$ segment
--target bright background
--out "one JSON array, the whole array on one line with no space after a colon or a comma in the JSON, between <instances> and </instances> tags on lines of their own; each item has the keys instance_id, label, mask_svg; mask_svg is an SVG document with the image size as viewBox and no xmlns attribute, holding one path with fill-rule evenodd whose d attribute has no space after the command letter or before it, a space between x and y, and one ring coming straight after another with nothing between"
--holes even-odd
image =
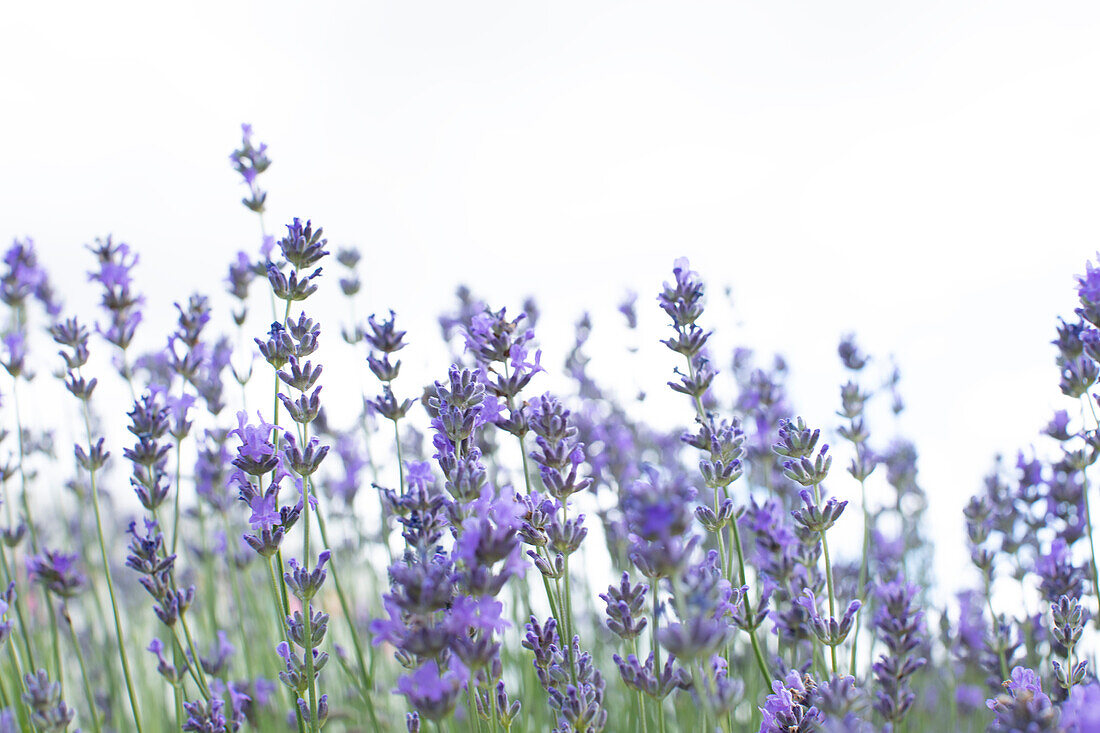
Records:
<instances>
[{"instance_id":1,"label":"bright background","mask_svg":"<svg viewBox=\"0 0 1100 733\"><path fill-rule=\"evenodd\" d=\"M110 231L142 252L138 286L150 295L144 343L155 344L170 327L171 303L193 290L216 291L236 250L258 246L257 220L238 203L244 192L227 159L246 120L270 146L269 228L301 215L323 225L333 244L364 248L365 308L398 310L413 345L406 353L416 376L443 375L434 319L460 281L514 311L527 293L540 300L545 363L558 368L581 310L592 311L594 372L650 393L655 418L686 423L686 407L662 387L675 360L656 343L664 324L653 299L675 256L687 255L712 286L710 320L722 347L745 343L788 356L794 402L811 423L835 427L841 375L834 348L840 334L853 329L883 366L892 353L901 366L907 409L898 427L921 448L921 480L930 495L941 579L958 583L963 506L996 453L1029 445L1055 407L1075 407L1059 395L1051 347L1056 317L1073 309L1073 278L1097 247L1100 152L1100 5L1090 2L882 2L653 3L581 2L226 3L6 3L0 11L0 237L32 236L72 308L92 306L84 244ZM616 305L628 288L638 291L643 324L638 358L626 359ZM335 374L359 366L344 352ZM850 481L838 473L834 491L851 492ZM871 428L883 439L895 426L880 423ZM732 312L719 293L732 286Z\"/></svg>"}]
</instances>

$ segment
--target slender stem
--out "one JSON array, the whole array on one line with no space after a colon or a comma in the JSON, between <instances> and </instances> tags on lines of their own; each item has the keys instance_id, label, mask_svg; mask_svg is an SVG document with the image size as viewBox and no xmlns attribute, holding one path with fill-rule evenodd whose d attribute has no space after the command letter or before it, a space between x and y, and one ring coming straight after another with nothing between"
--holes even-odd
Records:
<instances>
[{"instance_id":1,"label":"slender stem","mask_svg":"<svg viewBox=\"0 0 1100 733\"><path fill-rule=\"evenodd\" d=\"M747 586L747 576L742 545L736 515L730 523L737 555L740 581L740 585ZM750 641L758 667L763 677L766 686L771 684L771 676L760 645L756 635L756 629L747 631L750 637ZM726 553L723 536L721 529L718 533L718 543L721 563L727 574L727 579L731 580L732 571L725 558ZM693 403L698 417L702 421L707 420L707 414L700 395L693 395ZM714 489L714 512L718 513L723 495L728 492L724 489L721 494L717 485ZM694 364L689 356L685 355L689 372L689 378L693 381L697 378ZM712 453L712 459L716 457Z\"/></svg>"},{"instance_id":2,"label":"slender stem","mask_svg":"<svg viewBox=\"0 0 1100 733\"><path fill-rule=\"evenodd\" d=\"M330 561L329 569L353 645L361 677L359 683L363 688L369 716L373 726L377 729L378 725L372 697L372 685L371 676L366 666L358 631L355 626L351 608L339 578L337 567L338 563ZM328 540L325 522L319 504L315 513L322 541L326 547L331 547Z\"/></svg>"},{"instance_id":3,"label":"slender stem","mask_svg":"<svg viewBox=\"0 0 1100 733\"><path fill-rule=\"evenodd\" d=\"M863 547L857 593L861 602L865 602L865 591L869 567L869 563L871 532L871 520L867 502L865 479L860 479L861 494L864 524ZM861 610L856 616L854 628L852 634L852 643L849 672L854 678L856 674L858 638L863 614Z\"/></svg>"},{"instance_id":4,"label":"slender stem","mask_svg":"<svg viewBox=\"0 0 1100 733\"><path fill-rule=\"evenodd\" d=\"M19 693L25 693L25 682L23 673L23 669L16 646L16 644L7 644L12 663L15 673L17 698ZM27 729L31 727L28 717L25 705L21 705L17 708L20 719L25 722Z\"/></svg>"},{"instance_id":5,"label":"slender stem","mask_svg":"<svg viewBox=\"0 0 1100 733\"><path fill-rule=\"evenodd\" d=\"M1067 690L1067 699L1070 697L1074 683L1073 676L1073 656L1074 650L1072 646L1067 649L1066 658Z\"/></svg>"},{"instance_id":6,"label":"slender stem","mask_svg":"<svg viewBox=\"0 0 1100 733\"><path fill-rule=\"evenodd\" d=\"M67 608L63 603L60 610L61 615L69 630L74 650L77 656L83 686L93 729L96 733L100 733L101 729L93 692L87 674L85 661L82 649Z\"/></svg>"},{"instance_id":7,"label":"slender stem","mask_svg":"<svg viewBox=\"0 0 1100 733\"><path fill-rule=\"evenodd\" d=\"M181 682L177 682L173 684L173 696L175 713L177 725L181 730L186 721L184 717L183 700L183 691Z\"/></svg>"},{"instance_id":8,"label":"slender stem","mask_svg":"<svg viewBox=\"0 0 1100 733\"><path fill-rule=\"evenodd\" d=\"M467 703L469 716L475 723L478 733L482 733L482 727L480 717L478 713L474 699L473 686L473 680L471 679L467 684Z\"/></svg>"},{"instance_id":9,"label":"slender stem","mask_svg":"<svg viewBox=\"0 0 1100 733\"><path fill-rule=\"evenodd\" d=\"M274 566L275 558L271 558L265 564L268 571L272 596L280 622L283 637L289 646L293 643L289 636L285 620L289 614L285 596L281 597L279 584L276 580L276 572ZM305 733L305 723L299 706L292 690L288 690L291 700L291 704L295 714L299 733ZM282 566L280 561L280 571Z\"/></svg>"},{"instance_id":10,"label":"slender stem","mask_svg":"<svg viewBox=\"0 0 1100 733\"><path fill-rule=\"evenodd\" d=\"M310 710L310 730L315 733L319 730L315 668L313 654L314 649L312 619L312 603L304 600L302 612L304 628L303 634L305 663L308 685L308 690ZM310 540L310 476L302 476L303 498L302 518L304 523L303 550L303 567L311 567ZM302 446L304 451L306 445L308 426L303 424Z\"/></svg>"},{"instance_id":11,"label":"slender stem","mask_svg":"<svg viewBox=\"0 0 1100 733\"><path fill-rule=\"evenodd\" d=\"M639 726L642 733L647 733L647 719L644 701L644 696L640 689L636 693L638 708ZM635 657L638 658L638 644L637 637L631 638L631 650Z\"/></svg>"},{"instance_id":12,"label":"slender stem","mask_svg":"<svg viewBox=\"0 0 1100 733\"><path fill-rule=\"evenodd\" d=\"M835 598L832 569L826 534L824 530L820 534L825 564L829 614L832 619L836 619ZM829 645L830 649L833 676L838 676L838 657L835 645ZM819 505L821 501L820 484L813 484L815 503Z\"/></svg>"},{"instance_id":13,"label":"slender stem","mask_svg":"<svg viewBox=\"0 0 1100 733\"><path fill-rule=\"evenodd\" d=\"M211 700L212 698L209 685L206 678L199 656L197 647L195 644L186 619L186 613L181 610L179 617L179 625L183 629L185 638L195 662L194 666L196 669L200 689L206 699Z\"/></svg>"},{"instance_id":14,"label":"slender stem","mask_svg":"<svg viewBox=\"0 0 1100 733\"><path fill-rule=\"evenodd\" d=\"M97 535L105 577L112 609L120 662L122 666L131 709L137 733L142 733L142 726L131 672L124 642L119 610L112 578L106 542L104 534L95 470L90 470L90 490L95 518ZM84 399L83 404L84 420L89 448L91 444L91 430L88 401Z\"/></svg>"},{"instance_id":15,"label":"slender stem","mask_svg":"<svg viewBox=\"0 0 1100 733\"><path fill-rule=\"evenodd\" d=\"M991 616L991 627L996 639L996 646L999 662L1000 669L1003 680L1009 680L1009 673L1007 664L1004 653L1004 647L997 626L997 617L993 610L990 593L991 589L991 584L990 579L986 575L985 584L985 591L987 606Z\"/></svg>"},{"instance_id":16,"label":"slender stem","mask_svg":"<svg viewBox=\"0 0 1100 733\"><path fill-rule=\"evenodd\" d=\"M176 554L177 550L179 533L180 507L180 485L182 454L182 438L176 441L176 460L174 508L171 549L172 554Z\"/></svg>"},{"instance_id":17,"label":"slender stem","mask_svg":"<svg viewBox=\"0 0 1100 733\"><path fill-rule=\"evenodd\" d=\"M25 465L26 458L18 388L18 379L13 376L12 387L12 399L16 423L17 446L18 452L18 465L21 483L21 501L30 535L32 549L37 553L39 549L37 530L31 513L28 490L28 482ZM59 684L63 684L63 678L61 664L59 634L57 617L52 596L44 587L42 591L49 618L55 677Z\"/></svg>"},{"instance_id":18,"label":"slender stem","mask_svg":"<svg viewBox=\"0 0 1100 733\"><path fill-rule=\"evenodd\" d=\"M657 632L659 615L658 582L654 580L652 592L652 609L651 642L654 659L654 675L659 682L662 678L663 671L661 660L660 645L657 638ZM665 717L663 704L664 699L659 688L656 698L659 733L665 733L666 729Z\"/></svg>"},{"instance_id":19,"label":"slender stem","mask_svg":"<svg viewBox=\"0 0 1100 733\"><path fill-rule=\"evenodd\" d=\"M242 650L247 650L251 647L244 621L246 614L238 573L231 568L227 568L233 589L236 606L234 615L237 620ZM244 654L246 669L249 679L255 679L253 655L249 653ZM228 517L224 512L220 512L227 542L232 535ZM226 562L230 562L232 551L226 551Z\"/></svg>"},{"instance_id":20,"label":"slender stem","mask_svg":"<svg viewBox=\"0 0 1100 733\"><path fill-rule=\"evenodd\" d=\"M765 687L770 686L772 678L767 664L764 658L762 650L754 630L749 632L750 640L758 668L764 680ZM746 585L746 573L743 550L737 522L735 519L731 524L739 569L740 577L742 585Z\"/></svg>"},{"instance_id":21,"label":"slender stem","mask_svg":"<svg viewBox=\"0 0 1100 733\"><path fill-rule=\"evenodd\" d=\"M24 616L21 597L17 595L14 606L15 607L16 615L27 656L27 661L31 668L36 668L30 642L29 629ZM7 560L4 545L0 542L0 566L3 570L7 583L16 582L16 579Z\"/></svg>"}]
</instances>

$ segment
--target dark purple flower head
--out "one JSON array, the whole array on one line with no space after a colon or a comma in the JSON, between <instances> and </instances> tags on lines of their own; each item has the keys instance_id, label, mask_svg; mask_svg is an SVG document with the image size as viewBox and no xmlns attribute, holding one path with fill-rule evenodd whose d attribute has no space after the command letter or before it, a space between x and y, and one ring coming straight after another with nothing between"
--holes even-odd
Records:
<instances>
[{"instance_id":1,"label":"dark purple flower head","mask_svg":"<svg viewBox=\"0 0 1100 733\"><path fill-rule=\"evenodd\" d=\"M638 294L632 291L626 294L621 302L618 306L618 310L626 319L627 327L632 330L637 329L637 316L636 305Z\"/></svg>"},{"instance_id":2,"label":"dark purple flower head","mask_svg":"<svg viewBox=\"0 0 1100 733\"><path fill-rule=\"evenodd\" d=\"M8 586L4 593L0 593L0 646L2 646L10 634L13 627L13 621L5 617L15 600L15 584L13 580Z\"/></svg>"},{"instance_id":3,"label":"dark purple flower head","mask_svg":"<svg viewBox=\"0 0 1100 733\"><path fill-rule=\"evenodd\" d=\"M80 592L87 583L87 579L77 568L77 555L44 549L41 553L29 556L26 560L27 572L31 579L40 584L52 593L63 598L73 597Z\"/></svg>"},{"instance_id":4,"label":"dark purple flower head","mask_svg":"<svg viewBox=\"0 0 1100 733\"><path fill-rule=\"evenodd\" d=\"M1060 723L1066 733L1095 733L1100 730L1100 683L1095 682L1085 685L1078 685L1074 687L1068 698L1062 705Z\"/></svg>"},{"instance_id":5,"label":"dark purple flower head","mask_svg":"<svg viewBox=\"0 0 1100 733\"><path fill-rule=\"evenodd\" d=\"M295 217L291 223L287 225L287 235L277 242L284 257L299 273L313 266L330 253L324 249L327 244L327 239L323 238L323 229L319 226L315 231L310 220L303 224L299 218Z\"/></svg>"},{"instance_id":6,"label":"dark purple flower head","mask_svg":"<svg viewBox=\"0 0 1100 733\"><path fill-rule=\"evenodd\" d=\"M1094 265L1092 261L1087 261L1085 274L1077 276L1077 292L1082 308L1087 312L1082 314L1087 319L1097 325L1090 316L1094 314L1096 309L1100 307L1100 266ZM1100 252L1097 257L1100 263Z\"/></svg>"},{"instance_id":7,"label":"dark purple flower head","mask_svg":"<svg viewBox=\"0 0 1100 733\"><path fill-rule=\"evenodd\" d=\"M907 714L916 700L908 679L928 662L918 654L926 639L923 614L916 606L917 587L899 576L895 580L883 583L876 588L877 606L873 617L877 638L885 644L887 650L871 667L878 686L874 708L888 721L897 725Z\"/></svg>"},{"instance_id":8,"label":"dark purple flower head","mask_svg":"<svg viewBox=\"0 0 1100 733\"><path fill-rule=\"evenodd\" d=\"M28 237L23 240L15 239L3 257L4 269L0 276L0 300L13 308L23 308L28 297L33 296L41 303L50 317L55 318L60 314L61 305L50 285L46 270L39 264L33 241Z\"/></svg>"},{"instance_id":9,"label":"dark purple flower head","mask_svg":"<svg viewBox=\"0 0 1100 733\"><path fill-rule=\"evenodd\" d=\"M1018 666L1012 670L1010 679L1003 683L1006 692L986 702L987 707L995 713L995 718L990 727L990 731L1017 731L1029 733L1038 733L1057 730L1058 711L1054 708L1050 699L1042 690L1040 678L1033 670Z\"/></svg>"},{"instance_id":10,"label":"dark purple flower head","mask_svg":"<svg viewBox=\"0 0 1100 733\"><path fill-rule=\"evenodd\" d=\"M847 369L858 372L864 368L869 361L869 357L862 352L856 343L854 334L849 333L843 336L838 346L838 354L842 362Z\"/></svg>"},{"instance_id":11,"label":"dark purple flower head","mask_svg":"<svg viewBox=\"0 0 1100 733\"><path fill-rule=\"evenodd\" d=\"M1069 440L1071 436L1069 429L1069 417L1067 411L1060 410L1055 412L1049 424L1044 428L1043 432L1056 440L1063 441Z\"/></svg>"},{"instance_id":12,"label":"dark purple flower head","mask_svg":"<svg viewBox=\"0 0 1100 733\"><path fill-rule=\"evenodd\" d=\"M703 561L688 567L676 587L678 594L675 605L680 615L679 621L658 629L657 637L662 646L679 659L684 661L708 658L723 649L734 637L736 629L733 623L733 614L743 600L744 588L732 589L728 580L723 579L717 551L709 551Z\"/></svg>"},{"instance_id":13,"label":"dark purple flower head","mask_svg":"<svg viewBox=\"0 0 1100 733\"><path fill-rule=\"evenodd\" d=\"M672 318L674 326L685 327L693 324L703 312L703 284L697 273L691 270L687 258L681 257L673 263L674 282L664 284L662 293L658 297L659 306Z\"/></svg>"},{"instance_id":14,"label":"dark purple flower head","mask_svg":"<svg viewBox=\"0 0 1100 733\"><path fill-rule=\"evenodd\" d=\"M237 454L232 464L252 476L260 476L273 470L278 463L278 457L274 441L280 429L265 421L257 411L258 425L249 424L247 414L242 411L237 413L238 425L236 429L229 431L229 435L236 435L241 442L237 449Z\"/></svg>"},{"instance_id":15,"label":"dark purple flower head","mask_svg":"<svg viewBox=\"0 0 1100 733\"><path fill-rule=\"evenodd\" d=\"M215 697L210 700L198 700L191 702L184 702L183 707L188 716L181 729L190 733L228 733L227 722L224 713L225 701L219 697Z\"/></svg>"},{"instance_id":16,"label":"dark purple flower head","mask_svg":"<svg viewBox=\"0 0 1100 733\"><path fill-rule=\"evenodd\" d=\"M1054 603L1062 596L1080 598L1083 592L1084 572L1074 565L1069 547L1063 539L1057 538L1052 542L1050 551L1040 556L1036 563L1036 571L1040 578L1040 590L1048 603Z\"/></svg>"},{"instance_id":17,"label":"dark purple flower head","mask_svg":"<svg viewBox=\"0 0 1100 733\"><path fill-rule=\"evenodd\" d=\"M61 696L62 692L60 683L50 681L46 671L41 669L34 673L24 674L23 685L23 699L31 713L31 722L37 730L54 732L67 730L75 715L75 711L67 705Z\"/></svg>"},{"instance_id":18,"label":"dark purple flower head","mask_svg":"<svg viewBox=\"0 0 1100 733\"><path fill-rule=\"evenodd\" d=\"M0 358L0 363L12 378L25 377L29 379L32 375L26 372L26 359L27 353L25 333L17 328L6 332L2 338L3 354Z\"/></svg>"},{"instance_id":19,"label":"dark purple flower head","mask_svg":"<svg viewBox=\"0 0 1100 733\"><path fill-rule=\"evenodd\" d=\"M442 670L436 660L428 660L411 673L399 678L395 692L404 696L408 702L423 718L438 721L450 714L454 709L468 677L468 670L453 656L449 668Z\"/></svg>"},{"instance_id":20,"label":"dark purple flower head","mask_svg":"<svg viewBox=\"0 0 1100 733\"><path fill-rule=\"evenodd\" d=\"M253 132L251 124L241 124L242 135L241 146L230 155L230 160L233 164L234 168L241 176L244 182L249 188L249 196L241 200L247 208L261 215L265 209L266 193L260 189L257 183L257 176L265 171L270 166L271 160L266 156L267 144L261 143L257 146L252 142Z\"/></svg>"},{"instance_id":21,"label":"dark purple flower head","mask_svg":"<svg viewBox=\"0 0 1100 733\"><path fill-rule=\"evenodd\" d=\"M760 708L763 718L759 733L808 733L817 729L825 720L824 716L813 703L816 686L813 679L796 671L790 671L782 682L777 680L772 683L773 693L766 698L764 707Z\"/></svg>"}]
</instances>

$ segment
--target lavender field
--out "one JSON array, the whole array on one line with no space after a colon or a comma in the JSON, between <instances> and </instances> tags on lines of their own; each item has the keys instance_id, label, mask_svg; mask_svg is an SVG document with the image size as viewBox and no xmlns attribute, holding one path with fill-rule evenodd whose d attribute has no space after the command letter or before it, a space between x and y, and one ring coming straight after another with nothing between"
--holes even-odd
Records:
<instances>
[{"instance_id":1,"label":"lavender field","mask_svg":"<svg viewBox=\"0 0 1100 733\"><path fill-rule=\"evenodd\" d=\"M207 291L175 304L178 320L171 332L150 334L142 315L161 291L143 272L140 248L111 235L91 240L78 254L99 302L72 302L51 286L50 267L29 238L15 239L4 255L0 286L4 308L0 395L0 731L431 731L497 733L504 731L1100 731L1100 684L1096 676L1100 603L1093 524L1100 442L1100 262L1080 260L1074 313L1050 314L1055 361L1048 374L1064 396L1061 408L993 460L985 484L954 488L971 496L963 514L947 522L966 532L968 554L957 559L962 588L947 588L935 574L936 530L918 469L920 445L895 431L892 420L906 409L899 369L846 335L833 353L846 372L830 414L804 415L787 391L788 363L746 344L729 351L714 346L716 289L686 259L671 257L665 282L636 282L614 315L614 330L632 334L642 312L664 319L668 382L638 385L643 392L672 391L681 409L672 415L645 409L646 398L592 374L593 324L586 313L564 352L540 348L538 302L504 302L461 286L434 333L407 330L399 311L362 314L362 273L372 253L331 244L320 222L267 215L268 148L247 124L229 162L245 191L241 216L255 218L255 244L224 257L210 283L233 305L217 309ZM405 348L439 339L448 354L426 384L401 372ZM352 359L359 379L333 379L326 365Z\"/></svg>"}]
</instances>

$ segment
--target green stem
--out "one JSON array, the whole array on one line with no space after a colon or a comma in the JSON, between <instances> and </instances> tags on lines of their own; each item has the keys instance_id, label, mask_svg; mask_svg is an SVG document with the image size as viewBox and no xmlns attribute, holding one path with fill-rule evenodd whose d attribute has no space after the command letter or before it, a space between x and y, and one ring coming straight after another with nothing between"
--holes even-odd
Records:
<instances>
[{"instance_id":1,"label":"green stem","mask_svg":"<svg viewBox=\"0 0 1100 733\"><path fill-rule=\"evenodd\" d=\"M1009 679L1009 673L1007 664L1004 653L1004 648L997 626L997 617L993 610L990 593L991 589L990 579L986 576L985 583L985 591L987 606L991 616L991 628L996 638L996 647L1003 681Z\"/></svg>"},{"instance_id":2,"label":"green stem","mask_svg":"<svg viewBox=\"0 0 1100 733\"><path fill-rule=\"evenodd\" d=\"M104 533L95 470L90 470L90 490L95 518L97 535L105 577L112 609L120 662L122 666L131 709L137 733L142 733L142 726L128 658L125 647L119 610L110 568L109 558ZM83 405L84 420L89 448L91 448L91 430L88 401L84 400Z\"/></svg>"},{"instance_id":3,"label":"green stem","mask_svg":"<svg viewBox=\"0 0 1100 733\"><path fill-rule=\"evenodd\" d=\"M93 729L96 733L100 733L101 729L93 692L87 674L85 661L82 649L66 606L62 604L60 612L69 630L74 650L77 656L83 686Z\"/></svg>"},{"instance_id":4,"label":"green stem","mask_svg":"<svg viewBox=\"0 0 1100 733\"><path fill-rule=\"evenodd\" d=\"M357 662L361 676L359 683L363 688L369 716L373 726L377 730L378 724L372 698L372 685L371 676L367 668L358 633L354 621L351 608L339 578L336 562L330 560L329 569L343 614L352 640ZM322 541L326 547L331 547L327 538L326 527L319 503L315 513Z\"/></svg>"},{"instance_id":5,"label":"green stem","mask_svg":"<svg viewBox=\"0 0 1100 733\"><path fill-rule=\"evenodd\" d=\"M293 643L289 636L285 620L289 614L288 608L285 604L285 595L280 598L280 586L276 579L277 575L274 566L274 558L270 558L265 564L268 572L273 601L276 607L283 638L291 649ZM288 689L291 705L295 713L299 733L305 733L305 722L293 691ZM282 566L280 561L280 570Z\"/></svg>"},{"instance_id":6,"label":"green stem","mask_svg":"<svg viewBox=\"0 0 1100 733\"><path fill-rule=\"evenodd\" d=\"M860 480L864 525L862 558L859 575L858 596L861 602L865 602L865 590L867 582L869 563L871 532L871 520L868 508L865 479ZM856 674L858 638L863 614L862 610L857 614L852 635L852 643L849 673L853 678Z\"/></svg>"},{"instance_id":7,"label":"green stem","mask_svg":"<svg viewBox=\"0 0 1100 733\"><path fill-rule=\"evenodd\" d=\"M651 642L654 659L654 675L657 680L662 680L663 669L661 661L661 651L657 636L659 614L658 583L659 579L654 579L652 591L652 611ZM665 733L666 727L663 703L664 699L659 690L656 699L658 718L658 728L660 733Z\"/></svg>"},{"instance_id":8,"label":"green stem","mask_svg":"<svg viewBox=\"0 0 1100 733\"><path fill-rule=\"evenodd\" d=\"M32 668L36 668L30 642L29 630L24 616L21 597L17 594L14 606L19 627L27 656L28 663ZM6 583L16 582L16 579L7 560L4 545L0 542L0 568L3 569Z\"/></svg>"},{"instance_id":9,"label":"green stem","mask_svg":"<svg viewBox=\"0 0 1100 733\"><path fill-rule=\"evenodd\" d=\"M825 564L829 614L832 619L836 619L835 603L835 599L832 570L829 550L825 531L823 529L820 533ZM833 677L838 676L838 657L835 645L829 645L830 649ZM821 499L819 484L815 483L813 487L814 491L815 503L820 505Z\"/></svg>"}]
</instances>

